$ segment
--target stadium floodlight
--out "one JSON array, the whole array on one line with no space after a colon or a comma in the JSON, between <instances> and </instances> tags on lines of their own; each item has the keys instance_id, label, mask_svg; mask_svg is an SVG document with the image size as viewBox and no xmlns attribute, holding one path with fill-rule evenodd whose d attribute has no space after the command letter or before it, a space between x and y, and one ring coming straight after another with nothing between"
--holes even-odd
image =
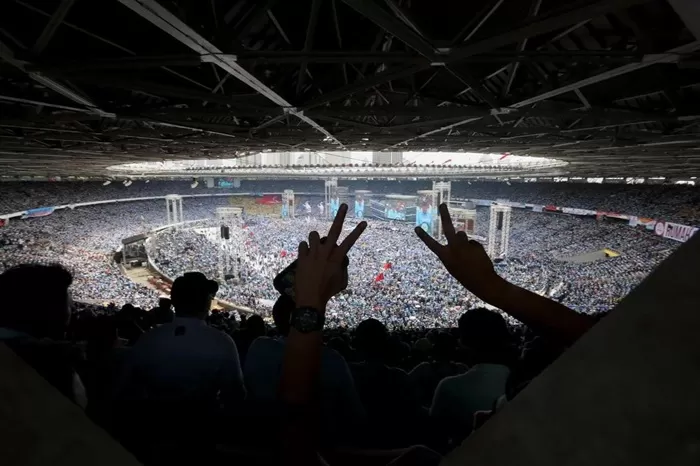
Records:
<instances>
[{"instance_id":1,"label":"stadium floodlight","mask_svg":"<svg viewBox=\"0 0 700 466\"><path fill-rule=\"evenodd\" d=\"M123 183L124 186L127 187L131 186L133 182L131 181L133 180L126 179L128 180L124 180Z\"/></svg>"},{"instance_id":2,"label":"stadium floodlight","mask_svg":"<svg viewBox=\"0 0 700 466\"><path fill-rule=\"evenodd\" d=\"M111 180L105 180L102 185L105 186L109 185L110 183L111 185Z\"/></svg>"},{"instance_id":3,"label":"stadium floodlight","mask_svg":"<svg viewBox=\"0 0 700 466\"><path fill-rule=\"evenodd\" d=\"M194 177L191 184L192 185L190 185L192 189L196 188L198 186L198 182Z\"/></svg>"}]
</instances>

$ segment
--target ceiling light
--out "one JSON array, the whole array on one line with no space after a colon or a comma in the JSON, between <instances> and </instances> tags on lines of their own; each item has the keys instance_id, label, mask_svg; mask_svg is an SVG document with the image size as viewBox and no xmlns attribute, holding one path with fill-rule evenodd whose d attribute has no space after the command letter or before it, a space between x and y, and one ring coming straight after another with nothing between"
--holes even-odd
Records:
<instances>
[{"instance_id":1,"label":"ceiling light","mask_svg":"<svg viewBox=\"0 0 700 466\"><path fill-rule=\"evenodd\" d=\"M102 185L105 186L109 185L110 183L111 185L111 180L108 180L104 181Z\"/></svg>"}]
</instances>

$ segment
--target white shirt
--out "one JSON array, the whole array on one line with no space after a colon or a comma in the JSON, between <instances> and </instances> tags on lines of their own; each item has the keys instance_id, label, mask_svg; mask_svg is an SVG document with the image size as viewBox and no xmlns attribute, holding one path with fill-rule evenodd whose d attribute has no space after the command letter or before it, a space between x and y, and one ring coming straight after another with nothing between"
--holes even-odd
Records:
<instances>
[{"instance_id":1,"label":"white shirt","mask_svg":"<svg viewBox=\"0 0 700 466\"><path fill-rule=\"evenodd\" d=\"M511 371L507 366L497 364L477 364L465 373L443 379L437 386L430 411L431 417L439 418L447 422L471 428L473 421L473 414L477 411L492 410L499 397L505 394L506 383Z\"/></svg>"},{"instance_id":2,"label":"white shirt","mask_svg":"<svg viewBox=\"0 0 700 466\"><path fill-rule=\"evenodd\" d=\"M178 401L182 400L212 402L218 397L223 403L234 402L244 398L245 392L240 362L236 345L230 336L207 325L203 320L196 318L175 317L172 323L165 324L153 329L141 337L131 351L125 362L124 371L117 396L129 398L163 401Z\"/></svg>"}]
</instances>

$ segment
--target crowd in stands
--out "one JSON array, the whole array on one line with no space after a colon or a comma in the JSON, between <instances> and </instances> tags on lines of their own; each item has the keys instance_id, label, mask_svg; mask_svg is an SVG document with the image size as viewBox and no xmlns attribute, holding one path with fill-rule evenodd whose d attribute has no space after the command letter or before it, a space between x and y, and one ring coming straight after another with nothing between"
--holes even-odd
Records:
<instances>
[{"instance_id":1,"label":"crowd in stands","mask_svg":"<svg viewBox=\"0 0 700 466\"><path fill-rule=\"evenodd\" d=\"M552 296L578 312L593 313L608 311L676 247L677 243L628 226L624 222L598 221L591 218L537 213L513 210L509 258L497 265L498 273L510 281L533 291ZM435 271L436 261L430 251L411 243L412 227L400 222L370 221L368 228L350 255L351 280L348 289L329 305L327 324L353 327L366 318L377 318L390 327L446 327L468 308L485 305L472 295L465 296L460 287L446 272ZM265 303L273 302L278 292L272 287L272 278L295 259L295 245L302 240L306 229L327 230L329 222L300 212L295 219L252 218L243 226L231 231L238 236L230 241L244 245L235 256L239 259L240 282L223 282L219 294L223 299L265 311ZM156 264L169 276L176 277L187 271L197 270L214 277L219 275L219 251L217 227L211 227L214 235L208 237L191 229L164 232L154 237L149 251ZM606 248L619 252L621 256L582 263L570 262L580 256ZM486 236L488 227L488 208L477 210L477 235Z\"/></svg>"},{"instance_id":2,"label":"crowd in stands","mask_svg":"<svg viewBox=\"0 0 700 466\"><path fill-rule=\"evenodd\" d=\"M536 183L470 181L461 180L452 182L452 197L495 200L506 199L518 202L615 212L697 226L700 222L700 191L694 186L565 183L540 182ZM0 182L0 214L7 214L32 208L120 198L158 196L170 194L193 194L250 192L255 193L280 193L287 188L299 192L324 193L323 181L307 180L243 180L238 188L207 188L206 183L201 182L193 189L190 181L151 181L147 183L138 179L128 187L119 182L114 182L106 186L99 182ZM389 183L379 180L344 180L339 184L348 187L350 194L356 190L369 190L378 194L398 194L415 195L417 190L432 189L431 181L412 181L406 180Z\"/></svg>"},{"instance_id":3,"label":"crowd in stands","mask_svg":"<svg viewBox=\"0 0 700 466\"><path fill-rule=\"evenodd\" d=\"M271 283L276 274L298 257L299 243L308 239L308 231L329 232L330 222L300 210L294 220L252 216L230 230L237 248L239 282L218 280L218 225L212 221L217 207L232 205L228 197L185 199L185 220L203 220L202 224L152 235L147 253L164 273L176 279L170 299L130 280L113 258L123 239L167 223L163 200L144 201L60 210L47 217L10 221L0 232L0 339L146 464L182 464L191 454L190 463L279 464L288 440L302 430L322 452L327 464L409 464L432 465L492 416L680 244L615 220L513 210L509 258L481 271L493 280L485 287L454 264L473 263L473 258L450 260L451 253L421 243L410 224L372 220L349 252L348 285L326 304L313 409L314 429L295 425L294 391L287 382L286 372L308 374L309 356L288 358L288 347L300 337L289 324L296 303L279 295ZM155 183L113 186L104 197L123 197L127 189L172 191L173 185ZM213 296L255 309L256 315L210 309ZM547 322L532 318L531 309L543 307L555 309L563 321ZM489 209L478 208L475 234L486 237ZM580 258L608 247L620 256L589 261ZM74 190L80 201L109 185ZM362 222L348 218L343 236ZM30 206L61 204L48 194L44 202ZM8 208L17 200L1 196L0 204ZM469 253L484 261L474 245ZM28 193L45 189L28 184ZM300 348L314 346L302 338ZM311 206L319 199L308 196Z\"/></svg>"},{"instance_id":4,"label":"crowd in stands","mask_svg":"<svg viewBox=\"0 0 700 466\"><path fill-rule=\"evenodd\" d=\"M76 300L99 304L112 302L120 306L126 303L149 308L158 297L158 293L135 283L125 276L124 272L113 261L114 251L121 246L123 239L167 223L164 203L156 201L138 202L102 205L94 207L60 210L47 217L13 221L0 229L0 271L22 263L61 263L74 275L72 293ZM187 214L190 219L213 217L216 206L228 204L228 199L189 200Z\"/></svg>"},{"instance_id":5,"label":"crowd in stands","mask_svg":"<svg viewBox=\"0 0 700 466\"><path fill-rule=\"evenodd\" d=\"M299 251L295 300L278 294L272 313L275 326L267 325L260 316L243 317L224 312L210 312L212 298L219 292L219 284L199 272L185 272L174 281L170 299L161 299L151 311L130 304L106 307L70 303L70 287L77 277L59 265L15 265L0 274L0 339L146 464L330 464L437 465L441 458L492 416L598 320L502 279L481 246L446 226L447 244L442 246L419 229L413 237L397 236L414 255L421 249L437 257L424 263L426 276L437 278L430 293L441 294L441 281L454 280L462 295L473 294L479 301L498 309L520 324L513 327L500 313L481 307L465 309L444 320L444 328L389 328L381 320L382 308L363 315L353 328L317 325L310 327L295 318L304 303L315 303L315 313L330 317L344 287L341 257L350 249L350 288L359 269L352 266L362 254L364 223L350 222L344 231L340 219L332 225L310 222L296 226L327 227L318 231L330 239L324 247L313 232L302 245L284 244L290 250ZM42 291L41 303L25 302L40 284ZM106 238L85 238L85 247L94 247ZM443 306L428 295L424 306ZM399 231L376 229L387 237ZM299 231L297 237L305 241L308 235ZM148 209L145 202L138 209L145 214ZM566 248L564 240L555 248Z\"/></svg>"},{"instance_id":6,"label":"crowd in stands","mask_svg":"<svg viewBox=\"0 0 700 466\"><path fill-rule=\"evenodd\" d=\"M498 265L499 273L511 281L531 290L551 296L577 311L593 313L610 309L676 247L677 243L613 220L597 221L590 218L529 212L513 209L509 259ZM146 308L152 306L159 293L131 282L112 260L112 254L125 238L166 223L163 201L153 200L60 210L47 217L15 221L0 229L0 270L22 263L61 263L74 274L73 293L77 300L96 303L132 304ZM410 242L411 226L398 222L370 221L370 226L350 255L352 275L349 289L332 303L328 315L329 325L353 326L366 318L375 317L391 327L439 327L448 325L467 308L483 305L472 295L463 296L457 283L446 275L434 272L435 260L431 254ZM239 261L240 283L223 282L218 296L267 314L277 293L270 283L277 272L295 258L295 247L308 229L326 229L328 221L305 215L302 205L307 201L313 206L318 205L319 198L304 196L298 200L298 218L287 220L260 217L247 219L245 228L232 228L239 251L234 259ZM152 258L167 275L174 278L187 271L198 270L218 279L218 245L192 230L165 231L154 237L149 246ZM212 219L217 206L230 206L229 198L186 198L185 215L187 220ZM585 263L573 263L562 260L607 248L621 253L619 257ZM489 210L479 208L477 223L477 235L486 236ZM159 182L141 184L158 188ZM129 189L119 184L114 190Z\"/></svg>"}]
</instances>

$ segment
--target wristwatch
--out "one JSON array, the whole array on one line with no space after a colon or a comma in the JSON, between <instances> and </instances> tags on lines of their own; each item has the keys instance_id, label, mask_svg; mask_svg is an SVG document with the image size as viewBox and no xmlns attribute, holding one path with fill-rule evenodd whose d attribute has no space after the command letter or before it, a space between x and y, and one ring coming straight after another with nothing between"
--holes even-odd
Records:
<instances>
[{"instance_id":1,"label":"wristwatch","mask_svg":"<svg viewBox=\"0 0 700 466\"><path fill-rule=\"evenodd\" d=\"M291 321L291 327L304 334L316 331L321 331L325 322L325 315L320 311L311 307L300 307L293 310Z\"/></svg>"}]
</instances>

